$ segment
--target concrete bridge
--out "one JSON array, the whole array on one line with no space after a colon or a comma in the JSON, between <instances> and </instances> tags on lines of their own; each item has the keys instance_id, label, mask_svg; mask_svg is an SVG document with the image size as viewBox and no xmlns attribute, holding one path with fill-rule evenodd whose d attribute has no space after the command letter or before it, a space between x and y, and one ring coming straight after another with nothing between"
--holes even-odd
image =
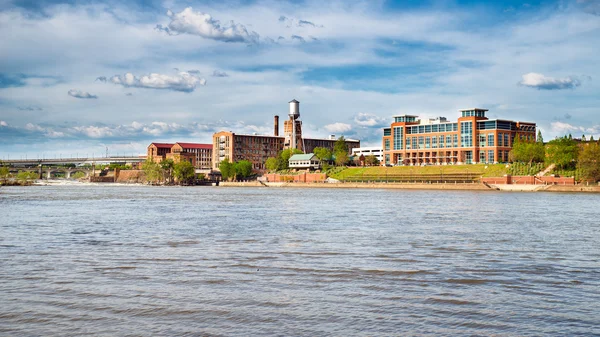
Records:
<instances>
[{"instance_id":1,"label":"concrete bridge","mask_svg":"<svg viewBox=\"0 0 600 337\"><path fill-rule=\"evenodd\" d=\"M73 174L80 172L85 174L84 178L89 178L91 174L95 171L100 172L94 168L96 167L56 167L39 165L38 167L25 168L13 167L9 167L9 172L14 175L18 174L18 172L33 172L38 174L38 179L48 179L59 178L70 179Z\"/></svg>"},{"instance_id":2,"label":"concrete bridge","mask_svg":"<svg viewBox=\"0 0 600 337\"><path fill-rule=\"evenodd\" d=\"M111 156L107 157L89 157L67 158L63 158L45 159L47 158L15 159L0 161L0 165L7 165L13 167L38 167L39 165L46 166L52 166L73 164L77 166L100 164L115 164L129 165L146 161L146 156Z\"/></svg>"}]
</instances>

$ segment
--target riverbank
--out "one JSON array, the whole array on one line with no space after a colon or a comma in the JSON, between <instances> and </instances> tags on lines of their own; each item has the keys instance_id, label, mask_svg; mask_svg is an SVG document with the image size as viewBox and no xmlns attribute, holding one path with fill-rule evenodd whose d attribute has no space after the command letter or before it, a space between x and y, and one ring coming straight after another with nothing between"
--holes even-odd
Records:
<instances>
[{"instance_id":1,"label":"riverbank","mask_svg":"<svg viewBox=\"0 0 600 337\"><path fill-rule=\"evenodd\" d=\"M478 191L499 191L499 190L493 187L489 187L481 183L443 184L405 183L266 183L264 185L256 181L251 182L221 182L219 186L224 187L273 187L296 188L339 188L360 189L364 188L369 189L396 189L419 190L455 190ZM520 192L539 192L543 191L552 192L583 192L600 193L600 186L569 185L565 186L559 185L505 185L520 187L513 189L507 190L499 189L501 191Z\"/></svg>"}]
</instances>

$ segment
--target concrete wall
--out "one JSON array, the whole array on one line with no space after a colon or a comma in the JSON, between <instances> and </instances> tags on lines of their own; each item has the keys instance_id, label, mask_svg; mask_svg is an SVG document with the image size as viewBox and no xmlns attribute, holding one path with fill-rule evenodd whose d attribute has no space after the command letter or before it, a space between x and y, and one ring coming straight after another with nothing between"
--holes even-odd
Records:
<instances>
[{"instance_id":1,"label":"concrete wall","mask_svg":"<svg viewBox=\"0 0 600 337\"><path fill-rule=\"evenodd\" d=\"M490 177L482 178L481 181L488 184L519 184L542 185L574 185L576 180L572 177L562 177L544 176L540 177L532 176L513 176L507 175L502 177Z\"/></svg>"},{"instance_id":2,"label":"concrete wall","mask_svg":"<svg viewBox=\"0 0 600 337\"><path fill-rule=\"evenodd\" d=\"M284 175L276 174L272 173L263 175L263 177L267 179L268 182L292 182L305 183L324 182L327 177L325 173L310 173L304 172L297 175Z\"/></svg>"}]
</instances>

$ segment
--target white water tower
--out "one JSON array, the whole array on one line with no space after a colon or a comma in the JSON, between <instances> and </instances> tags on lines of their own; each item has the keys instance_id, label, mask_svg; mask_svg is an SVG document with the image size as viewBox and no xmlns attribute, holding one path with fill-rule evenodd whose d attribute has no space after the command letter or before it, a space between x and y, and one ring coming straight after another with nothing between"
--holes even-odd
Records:
<instances>
[{"instance_id":1,"label":"white water tower","mask_svg":"<svg viewBox=\"0 0 600 337\"><path fill-rule=\"evenodd\" d=\"M289 117L294 120L298 119L300 115L299 108L299 104L300 102L295 99L293 99L293 100L289 102Z\"/></svg>"}]
</instances>

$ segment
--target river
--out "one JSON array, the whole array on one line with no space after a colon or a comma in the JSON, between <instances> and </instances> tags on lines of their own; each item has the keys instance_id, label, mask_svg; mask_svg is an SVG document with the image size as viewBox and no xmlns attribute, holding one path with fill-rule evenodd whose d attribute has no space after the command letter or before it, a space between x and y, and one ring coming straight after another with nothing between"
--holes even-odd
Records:
<instances>
[{"instance_id":1,"label":"river","mask_svg":"<svg viewBox=\"0 0 600 337\"><path fill-rule=\"evenodd\" d=\"M70 186L2 187L0 193L0 334L8 336L63 336L68 335L135 336L289 336L491 335L512 336L568 336L600 334L600 194L585 194L442 191L266 188L170 187L86 185Z\"/></svg>"}]
</instances>

